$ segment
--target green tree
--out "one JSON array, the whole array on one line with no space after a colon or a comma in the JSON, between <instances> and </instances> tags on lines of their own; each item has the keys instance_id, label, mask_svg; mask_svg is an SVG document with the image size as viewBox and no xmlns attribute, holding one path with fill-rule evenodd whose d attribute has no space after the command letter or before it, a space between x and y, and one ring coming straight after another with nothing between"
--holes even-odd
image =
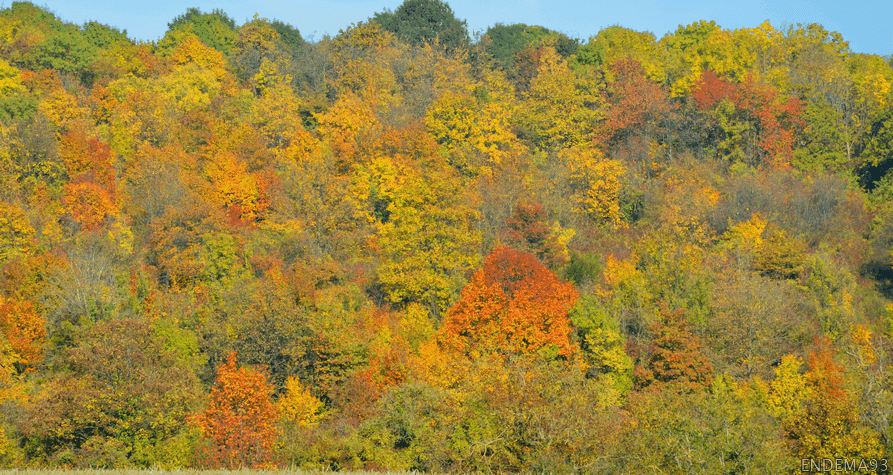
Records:
<instances>
[{"instance_id":1,"label":"green tree","mask_svg":"<svg viewBox=\"0 0 893 475\"><path fill-rule=\"evenodd\" d=\"M171 33L180 30L185 30L189 31L210 47L225 54L229 52L233 45L237 35L236 26L234 20L221 10L217 9L210 13L203 13L197 8L189 8L186 12L168 23L168 31L165 37L159 45L167 40Z\"/></svg>"},{"instance_id":2,"label":"green tree","mask_svg":"<svg viewBox=\"0 0 893 475\"><path fill-rule=\"evenodd\" d=\"M381 25L384 29L393 33L400 39L410 44L420 46L426 43L432 44L436 41L449 51L456 51L467 46L469 39L466 22L456 18L448 3L438 0L405 0L395 12L388 10L374 14L372 20Z\"/></svg>"},{"instance_id":3,"label":"green tree","mask_svg":"<svg viewBox=\"0 0 893 475\"><path fill-rule=\"evenodd\" d=\"M485 43L485 51L489 54L508 70L512 70L515 65L515 59L518 53L531 46L537 47L547 43L555 48L557 53L566 59L576 52L579 45L578 41L570 38L563 34L553 31L541 26L521 24L505 25L498 23L487 29L486 34L489 41Z\"/></svg>"},{"instance_id":4,"label":"green tree","mask_svg":"<svg viewBox=\"0 0 893 475\"><path fill-rule=\"evenodd\" d=\"M675 391L670 388L657 391L647 391L630 395L626 405L636 429L624 432L620 445L624 449L609 461L614 464L606 473L632 473L648 467L658 473L677 474L786 473L799 464L799 459L794 460L788 453L781 425L767 410L748 398L745 389L724 378L711 385L709 390L688 394Z\"/></svg>"}]
</instances>

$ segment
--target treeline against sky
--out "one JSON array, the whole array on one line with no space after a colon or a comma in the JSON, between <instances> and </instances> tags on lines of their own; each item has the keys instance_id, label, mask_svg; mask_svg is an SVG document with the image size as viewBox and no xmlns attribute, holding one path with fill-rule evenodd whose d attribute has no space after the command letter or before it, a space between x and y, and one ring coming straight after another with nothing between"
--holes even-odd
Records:
<instances>
[{"instance_id":1,"label":"treeline against sky","mask_svg":"<svg viewBox=\"0 0 893 475\"><path fill-rule=\"evenodd\" d=\"M258 18L239 26L223 12L185 11L157 43L133 42L122 31L94 22L76 26L31 3L17 2L0 12L0 463L10 467L296 467L449 471L588 473L762 473L797 472L803 458L883 459L891 454L893 290L893 67L882 57L852 53L844 39L816 24L727 30L699 20L661 38L614 25L583 42L538 26L496 24L472 42L464 23L440 0L409 0L314 43L285 23Z\"/></svg>"}]
</instances>

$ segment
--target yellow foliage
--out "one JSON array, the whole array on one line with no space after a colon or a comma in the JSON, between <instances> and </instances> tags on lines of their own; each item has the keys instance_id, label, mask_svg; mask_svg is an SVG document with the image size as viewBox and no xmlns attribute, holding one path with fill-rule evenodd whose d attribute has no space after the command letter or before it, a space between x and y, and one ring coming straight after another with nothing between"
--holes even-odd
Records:
<instances>
[{"instance_id":1,"label":"yellow foliage","mask_svg":"<svg viewBox=\"0 0 893 475\"><path fill-rule=\"evenodd\" d=\"M36 231L30 224L25 215L23 210L12 204L0 202L0 262L4 262L17 255L29 252L35 244L35 239Z\"/></svg>"},{"instance_id":2,"label":"yellow foliage","mask_svg":"<svg viewBox=\"0 0 893 475\"><path fill-rule=\"evenodd\" d=\"M853 342L856 346L859 362L862 367L873 365L878 359L878 355L877 351L872 343L872 332L868 327L862 324L858 324L853 328L852 335Z\"/></svg>"},{"instance_id":3,"label":"yellow foliage","mask_svg":"<svg viewBox=\"0 0 893 475\"><path fill-rule=\"evenodd\" d=\"M308 144L317 141L302 125L301 110L302 100L286 85L271 85L264 89L264 94L251 103L251 122L263 135L267 139L268 147L274 148L276 153L282 158L289 158L293 159L305 155L309 150Z\"/></svg>"},{"instance_id":4,"label":"yellow foliage","mask_svg":"<svg viewBox=\"0 0 893 475\"><path fill-rule=\"evenodd\" d=\"M455 389L468 377L472 376L469 372L471 365L470 360L446 350L435 339L422 343L419 347L419 356L412 358L411 362L417 377L434 386L444 389Z\"/></svg>"},{"instance_id":5,"label":"yellow foliage","mask_svg":"<svg viewBox=\"0 0 893 475\"><path fill-rule=\"evenodd\" d=\"M536 77L532 80L523 105L519 110L519 122L536 145L541 147L554 149L579 145L588 139L596 122L601 116L601 107L602 101L596 83L589 78L580 78L570 69L564 59L550 47L545 47Z\"/></svg>"},{"instance_id":6,"label":"yellow foliage","mask_svg":"<svg viewBox=\"0 0 893 475\"><path fill-rule=\"evenodd\" d=\"M319 157L324 153L324 144L313 134L303 129L297 129L289 139L289 143L285 150L279 155L284 158L301 163L306 163Z\"/></svg>"},{"instance_id":7,"label":"yellow foliage","mask_svg":"<svg viewBox=\"0 0 893 475\"><path fill-rule=\"evenodd\" d=\"M16 401L21 402L25 401L27 397L23 383L18 376L14 363L22 359L20 355L14 350L8 339L0 335L0 402Z\"/></svg>"},{"instance_id":8,"label":"yellow foliage","mask_svg":"<svg viewBox=\"0 0 893 475\"><path fill-rule=\"evenodd\" d=\"M732 247L743 251L752 256L761 250L764 242L763 235L768 223L768 221L762 213L754 213L750 220L741 222L730 227L724 236Z\"/></svg>"},{"instance_id":9,"label":"yellow foliage","mask_svg":"<svg viewBox=\"0 0 893 475\"><path fill-rule=\"evenodd\" d=\"M300 426L315 426L324 415L324 403L312 395L310 391L302 385L299 379L295 377L289 377L285 384L285 393L279 400L277 404L279 413L285 420L296 424Z\"/></svg>"},{"instance_id":10,"label":"yellow foliage","mask_svg":"<svg viewBox=\"0 0 893 475\"><path fill-rule=\"evenodd\" d=\"M410 303L402 313L399 322L400 333L406 340L412 350L418 352L423 342L430 341L435 333L435 328L429 316L429 312L421 305L417 303Z\"/></svg>"},{"instance_id":11,"label":"yellow foliage","mask_svg":"<svg viewBox=\"0 0 893 475\"><path fill-rule=\"evenodd\" d=\"M354 179L352 183L352 197L358 208L366 210L366 217L369 224L387 221L394 212L399 213L398 208L409 206L414 208L425 197L407 192L407 184L410 179L409 175L410 171L404 166L394 162L390 157L379 157L371 158L369 162L357 167Z\"/></svg>"},{"instance_id":12,"label":"yellow foliage","mask_svg":"<svg viewBox=\"0 0 893 475\"><path fill-rule=\"evenodd\" d=\"M214 186L213 190L218 203L225 207L231 208L237 205L239 213L238 217L243 220L250 221L259 218L268 205L263 187L255 175L247 171L245 164L229 153L219 153L206 169L208 177Z\"/></svg>"},{"instance_id":13,"label":"yellow foliage","mask_svg":"<svg viewBox=\"0 0 893 475\"><path fill-rule=\"evenodd\" d=\"M112 225L108 233L109 240L117 245L118 250L124 255L129 255L133 250L134 238L132 228L124 223L122 220L116 220Z\"/></svg>"},{"instance_id":14,"label":"yellow foliage","mask_svg":"<svg viewBox=\"0 0 893 475\"><path fill-rule=\"evenodd\" d=\"M597 149L591 149L579 150L575 148L563 152L560 157L566 161L571 171L571 178L574 189L578 190L577 201L582 211L592 219L598 223L615 227L623 224L619 201L621 186L621 178L625 172L624 166L619 160L605 159Z\"/></svg>"},{"instance_id":15,"label":"yellow foliage","mask_svg":"<svg viewBox=\"0 0 893 475\"><path fill-rule=\"evenodd\" d=\"M213 98L222 94L223 88L218 75L212 70L203 67L197 64L187 64L174 73L159 78L153 88L158 96L164 98L179 111L189 111L201 107L209 105Z\"/></svg>"},{"instance_id":16,"label":"yellow foliage","mask_svg":"<svg viewBox=\"0 0 893 475\"><path fill-rule=\"evenodd\" d=\"M340 33L333 41L333 64L335 68L335 80L333 85L339 94L360 94L368 99L374 96L382 96L383 102L390 102L388 96L396 90L397 79L390 65L395 62L397 52L394 35L384 30L375 22L357 24Z\"/></svg>"},{"instance_id":17,"label":"yellow foliage","mask_svg":"<svg viewBox=\"0 0 893 475\"><path fill-rule=\"evenodd\" d=\"M429 109L424 121L432 136L450 152L454 153L469 149L480 154L486 158L487 165L479 170L488 175L490 165L498 165L506 154L520 146L512 130L509 122L511 114L504 104L491 102L482 104L469 96L459 95L448 92L442 95ZM460 168L475 165L467 163L459 163Z\"/></svg>"},{"instance_id":18,"label":"yellow foliage","mask_svg":"<svg viewBox=\"0 0 893 475\"><path fill-rule=\"evenodd\" d=\"M793 355L787 355L782 358L782 362L776 371L776 378L770 384L770 389L767 399L770 411L774 416L783 420L788 419L800 413L804 403L812 397L810 388L807 384L807 375L799 373L803 363L801 359Z\"/></svg>"},{"instance_id":19,"label":"yellow foliage","mask_svg":"<svg viewBox=\"0 0 893 475\"><path fill-rule=\"evenodd\" d=\"M265 95L269 90L286 86L290 84L292 80L292 76L282 71L280 65L265 58L258 71L253 78L256 91L261 95Z\"/></svg>"},{"instance_id":20,"label":"yellow foliage","mask_svg":"<svg viewBox=\"0 0 893 475\"><path fill-rule=\"evenodd\" d=\"M364 138L380 125L375 110L375 105L353 93L347 93L342 95L336 104L317 117L319 123L318 132L323 140L328 143L343 170L347 169L360 160L360 155L366 150L361 145Z\"/></svg>"},{"instance_id":21,"label":"yellow foliage","mask_svg":"<svg viewBox=\"0 0 893 475\"><path fill-rule=\"evenodd\" d=\"M610 253L607 257L603 274L604 281L608 286L615 287L624 282L632 280L641 276L641 272L636 267L638 258L634 253L629 260L623 260L619 261Z\"/></svg>"},{"instance_id":22,"label":"yellow foliage","mask_svg":"<svg viewBox=\"0 0 893 475\"><path fill-rule=\"evenodd\" d=\"M62 129L66 128L72 123L79 120L84 120L90 117L90 110L80 105L76 97L63 89L59 88L54 90L40 103L39 108L56 128Z\"/></svg>"},{"instance_id":23,"label":"yellow foliage","mask_svg":"<svg viewBox=\"0 0 893 475\"><path fill-rule=\"evenodd\" d=\"M221 52L209 47L202 42L194 35L188 34L184 40L178 45L171 55L171 59L176 66L181 67L191 64L195 64L203 68L207 69L224 76L227 65L226 60Z\"/></svg>"},{"instance_id":24,"label":"yellow foliage","mask_svg":"<svg viewBox=\"0 0 893 475\"><path fill-rule=\"evenodd\" d=\"M591 50L598 50L603 56L602 70L608 80L614 80L611 71L611 67L615 62L629 58L640 63L649 78L657 82L663 82L666 77L666 72L661 50L660 50L654 34L649 32L640 32L618 26L613 26L604 29L596 36L589 39L589 43L582 48L584 56Z\"/></svg>"},{"instance_id":25,"label":"yellow foliage","mask_svg":"<svg viewBox=\"0 0 893 475\"><path fill-rule=\"evenodd\" d=\"M4 59L0 58L0 96L8 97L18 94L22 94L26 92L26 90L20 78L20 71L16 68L8 63Z\"/></svg>"}]
</instances>

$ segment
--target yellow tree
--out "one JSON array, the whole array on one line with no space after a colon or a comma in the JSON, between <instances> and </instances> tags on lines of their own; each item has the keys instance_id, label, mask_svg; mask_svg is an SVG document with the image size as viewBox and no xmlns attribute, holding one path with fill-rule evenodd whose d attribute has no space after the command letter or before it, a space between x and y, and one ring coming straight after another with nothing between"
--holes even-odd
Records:
<instances>
[{"instance_id":1,"label":"yellow tree","mask_svg":"<svg viewBox=\"0 0 893 475\"><path fill-rule=\"evenodd\" d=\"M431 157L424 159L424 168L419 164L408 165L397 163L386 157L377 157L359 169L354 186L354 198L367 212L367 219L378 228L377 246L384 261L379 270L379 277L390 300L395 303L417 302L426 306L432 315L439 316L445 311L464 285L466 272L477 264L481 236L474 226L476 214L464 201L455 171Z\"/></svg>"},{"instance_id":2,"label":"yellow tree","mask_svg":"<svg viewBox=\"0 0 893 475\"><path fill-rule=\"evenodd\" d=\"M610 75L611 68L618 60L632 60L641 64L649 78L655 81L661 82L665 81L666 73L661 51L654 35L649 32L639 32L619 26L612 26L602 30L594 37L590 38L588 43L577 50L573 62L584 65L592 65L598 67L606 74Z\"/></svg>"},{"instance_id":3,"label":"yellow tree","mask_svg":"<svg viewBox=\"0 0 893 475\"><path fill-rule=\"evenodd\" d=\"M517 115L517 121L522 130L522 135L538 147L545 149L558 149L572 147L587 140L601 114L602 105L598 88L594 80L588 77L580 77L569 68L566 61L550 47L543 47L538 50L536 75L532 80Z\"/></svg>"},{"instance_id":4,"label":"yellow tree","mask_svg":"<svg viewBox=\"0 0 893 475\"><path fill-rule=\"evenodd\" d=\"M620 206L621 179L625 173L625 168L620 161L605 158L599 149L591 148L573 147L562 152L558 157L567 163L570 173L569 177L571 189L575 191L574 198L580 211L598 224L616 227L623 223Z\"/></svg>"},{"instance_id":5,"label":"yellow tree","mask_svg":"<svg viewBox=\"0 0 893 475\"><path fill-rule=\"evenodd\" d=\"M879 443L879 437L865 426L861 421L851 394L844 385L842 366L834 361L829 343L825 338L817 342L818 349L810 355L808 363L809 369L805 376L807 386L810 390L811 397L803 402L803 408L787 420L785 424L788 437L791 441L793 454L798 458L861 458L866 459L881 458L883 450Z\"/></svg>"},{"instance_id":6,"label":"yellow tree","mask_svg":"<svg viewBox=\"0 0 893 475\"><path fill-rule=\"evenodd\" d=\"M225 208L230 216L246 223L262 220L264 212L269 204L263 184L256 175L247 171L246 164L230 153L224 152L216 155L205 169L216 202Z\"/></svg>"},{"instance_id":7,"label":"yellow tree","mask_svg":"<svg viewBox=\"0 0 893 475\"><path fill-rule=\"evenodd\" d=\"M475 174L481 173L487 175L492 174L492 167L500 164L504 157L521 147L510 126L511 111L505 103L482 101L468 95L459 95L447 92L440 97L429 109L425 119L425 124L436 141L445 147L452 157L453 165L462 170Z\"/></svg>"},{"instance_id":8,"label":"yellow tree","mask_svg":"<svg viewBox=\"0 0 893 475\"><path fill-rule=\"evenodd\" d=\"M380 131L380 125L376 111L376 104L371 102L354 93L348 92L343 94L335 104L324 113L318 116L319 126L318 131L321 138L327 143L335 157L340 172L344 174L363 159L365 153L370 147L375 135Z\"/></svg>"}]
</instances>

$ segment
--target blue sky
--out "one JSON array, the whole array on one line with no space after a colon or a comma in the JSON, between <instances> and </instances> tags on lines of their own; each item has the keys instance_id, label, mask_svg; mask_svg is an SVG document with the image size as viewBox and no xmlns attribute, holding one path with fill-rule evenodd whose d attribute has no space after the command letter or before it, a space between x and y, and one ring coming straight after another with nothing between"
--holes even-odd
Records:
<instances>
[{"instance_id":1,"label":"blue sky","mask_svg":"<svg viewBox=\"0 0 893 475\"><path fill-rule=\"evenodd\" d=\"M840 32L855 52L885 55L893 53L893 0L856 0L848 2L829 0L772 0L739 2L710 0L688 0L676 2L641 0L582 1L578 0L518 0L514 3L492 0L454 0L448 2L459 19L466 19L470 32L481 31L497 23L540 25L585 40L605 27L616 25L654 33L658 38L684 24L702 20L714 20L725 29L756 26L768 19L776 28L793 23L820 23L830 30ZM127 30L129 37L142 40L156 40L165 34L168 22L192 6L208 12L218 7L241 24L256 14L269 19L277 19L297 27L305 38L321 39L325 34L334 35L351 24L368 19L376 12L399 7L403 0L161 0L124 2L120 0L34 0L43 4L64 20L77 23L93 20ZM8 7L12 0L1 0L3 7Z\"/></svg>"}]
</instances>

